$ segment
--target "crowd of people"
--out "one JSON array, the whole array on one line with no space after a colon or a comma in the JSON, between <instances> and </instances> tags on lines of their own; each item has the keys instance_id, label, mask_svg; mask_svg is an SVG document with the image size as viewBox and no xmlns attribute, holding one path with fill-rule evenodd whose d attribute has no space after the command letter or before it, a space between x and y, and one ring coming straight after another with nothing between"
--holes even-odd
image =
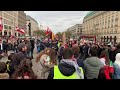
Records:
<instances>
[{"instance_id":1,"label":"crowd of people","mask_svg":"<svg viewBox=\"0 0 120 90\"><path fill-rule=\"evenodd\" d=\"M48 75L47 79L120 79L120 43L116 44L107 44L99 43L99 44L88 42L81 43L76 40L71 41L67 39L66 43L63 43L62 40L41 39L40 39L27 38L23 39L18 39L14 40L14 43L7 40L0 41L1 49L0 47L0 52L1 54L0 59L5 56L9 57L8 58L8 60L6 63L2 62L0 62L0 78L5 79L38 79L38 77L34 72L32 68L33 64L32 65L32 60L36 60L36 63L41 64L42 67L41 72L41 78L39 79L46 79L46 73L48 73ZM33 55L35 46L36 44L38 56L34 57ZM6 52L10 50L14 51L9 56Z\"/></svg>"}]
</instances>

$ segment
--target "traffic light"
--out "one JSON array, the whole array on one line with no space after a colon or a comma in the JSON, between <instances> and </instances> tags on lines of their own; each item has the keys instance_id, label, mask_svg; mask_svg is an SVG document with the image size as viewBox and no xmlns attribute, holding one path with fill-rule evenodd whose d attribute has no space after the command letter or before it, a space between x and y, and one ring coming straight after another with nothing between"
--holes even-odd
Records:
<instances>
[{"instance_id":1,"label":"traffic light","mask_svg":"<svg viewBox=\"0 0 120 90\"><path fill-rule=\"evenodd\" d=\"M29 36L31 36L31 23L28 24Z\"/></svg>"}]
</instances>

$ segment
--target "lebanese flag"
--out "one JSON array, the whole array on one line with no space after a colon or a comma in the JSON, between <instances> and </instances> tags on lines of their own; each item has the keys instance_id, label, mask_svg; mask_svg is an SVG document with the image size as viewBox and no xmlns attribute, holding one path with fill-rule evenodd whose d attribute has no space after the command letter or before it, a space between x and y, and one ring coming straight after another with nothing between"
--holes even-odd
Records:
<instances>
[{"instance_id":1,"label":"lebanese flag","mask_svg":"<svg viewBox=\"0 0 120 90\"><path fill-rule=\"evenodd\" d=\"M2 17L0 17L0 31L4 30L3 29L2 21Z\"/></svg>"},{"instance_id":2,"label":"lebanese flag","mask_svg":"<svg viewBox=\"0 0 120 90\"><path fill-rule=\"evenodd\" d=\"M22 34L25 34L25 30L22 28L22 30L21 28L19 32Z\"/></svg>"},{"instance_id":3,"label":"lebanese flag","mask_svg":"<svg viewBox=\"0 0 120 90\"><path fill-rule=\"evenodd\" d=\"M25 32L23 28L21 29L17 27L16 26L16 31L17 31L22 34L25 34Z\"/></svg>"},{"instance_id":4,"label":"lebanese flag","mask_svg":"<svg viewBox=\"0 0 120 90\"><path fill-rule=\"evenodd\" d=\"M14 38L14 35L11 35L10 37L11 39Z\"/></svg>"},{"instance_id":5,"label":"lebanese flag","mask_svg":"<svg viewBox=\"0 0 120 90\"><path fill-rule=\"evenodd\" d=\"M18 31L19 33L20 29L21 28L16 27L16 31Z\"/></svg>"}]
</instances>

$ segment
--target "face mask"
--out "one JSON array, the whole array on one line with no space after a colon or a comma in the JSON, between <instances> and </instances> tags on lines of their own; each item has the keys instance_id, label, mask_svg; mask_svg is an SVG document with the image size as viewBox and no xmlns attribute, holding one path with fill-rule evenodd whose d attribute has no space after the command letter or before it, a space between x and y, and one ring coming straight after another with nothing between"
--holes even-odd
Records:
<instances>
[{"instance_id":1,"label":"face mask","mask_svg":"<svg viewBox=\"0 0 120 90\"><path fill-rule=\"evenodd\" d=\"M50 62L48 61L50 61L50 57L48 56L46 59L46 61Z\"/></svg>"}]
</instances>

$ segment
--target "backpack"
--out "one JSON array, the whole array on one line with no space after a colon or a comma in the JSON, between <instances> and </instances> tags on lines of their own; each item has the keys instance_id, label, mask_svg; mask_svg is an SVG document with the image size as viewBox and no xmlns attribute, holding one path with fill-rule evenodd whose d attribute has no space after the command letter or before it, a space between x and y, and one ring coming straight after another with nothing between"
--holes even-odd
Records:
<instances>
[{"instance_id":1,"label":"backpack","mask_svg":"<svg viewBox=\"0 0 120 90\"><path fill-rule=\"evenodd\" d=\"M109 66L105 65L107 66L102 67L99 72L98 79L112 79L113 77L114 71L114 67L113 66Z\"/></svg>"}]
</instances>

